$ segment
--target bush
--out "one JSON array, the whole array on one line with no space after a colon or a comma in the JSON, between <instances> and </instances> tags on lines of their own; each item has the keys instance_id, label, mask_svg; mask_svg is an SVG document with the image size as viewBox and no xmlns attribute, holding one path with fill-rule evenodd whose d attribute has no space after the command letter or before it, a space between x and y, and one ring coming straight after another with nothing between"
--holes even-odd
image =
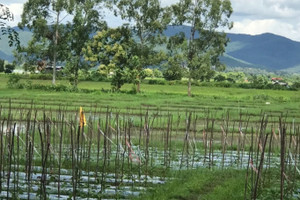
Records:
<instances>
[{"instance_id":1,"label":"bush","mask_svg":"<svg viewBox=\"0 0 300 200\"><path fill-rule=\"evenodd\" d=\"M4 69L5 61L1 59L0 60L0 72L4 72L5 68Z\"/></svg>"},{"instance_id":2,"label":"bush","mask_svg":"<svg viewBox=\"0 0 300 200\"><path fill-rule=\"evenodd\" d=\"M10 88L20 88L21 84L20 86L19 82L21 78L20 75L16 74L12 74L10 75L9 76L9 80L8 78L7 86Z\"/></svg>"},{"instance_id":3,"label":"bush","mask_svg":"<svg viewBox=\"0 0 300 200\"><path fill-rule=\"evenodd\" d=\"M12 73L15 68L15 65L11 64L7 64L6 66L5 64L5 68L4 72L7 73Z\"/></svg>"},{"instance_id":4,"label":"bush","mask_svg":"<svg viewBox=\"0 0 300 200\"><path fill-rule=\"evenodd\" d=\"M294 84L293 82L292 88L295 89L300 89L300 82L295 82Z\"/></svg>"},{"instance_id":5,"label":"bush","mask_svg":"<svg viewBox=\"0 0 300 200\"><path fill-rule=\"evenodd\" d=\"M182 66L176 65L175 65L168 67L163 73L163 77L167 80L169 81L174 80L181 80L183 76L183 71L181 67Z\"/></svg>"},{"instance_id":6,"label":"bush","mask_svg":"<svg viewBox=\"0 0 300 200\"><path fill-rule=\"evenodd\" d=\"M92 71L90 75L90 79L88 80L93 81L107 81L107 77L106 76L102 74L97 70L98 71Z\"/></svg>"},{"instance_id":7,"label":"bush","mask_svg":"<svg viewBox=\"0 0 300 200\"><path fill-rule=\"evenodd\" d=\"M215 83L215 86L220 87L229 88L234 86L234 83L226 82L219 82Z\"/></svg>"},{"instance_id":8,"label":"bush","mask_svg":"<svg viewBox=\"0 0 300 200\"><path fill-rule=\"evenodd\" d=\"M151 79L148 81L148 84L153 85L165 85L166 83L166 81L165 80Z\"/></svg>"},{"instance_id":9,"label":"bush","mask_svg":"<svg viewBox=\"0 0 300 200\"><path fill-rule=\"evenodd\" d=\"M154 77L158 78L162 78L163 77L163 73L159 70L158 69L154 69L153 72Z\"/></svg>"},{"instance_id":10,"label":"bush","mask_svg":"<svg viewBox=\"0 0 300 200\"><path fill-rule=\"evenodd\" d=\"M228 82L235 83L235 80L234 79L229 77L229 78L226 79Z\"/></svg>"},{"instance_id":11,"label":"bush","mask_svg":"<svg viewBox=\"0 0 300 200\"><path fill-rule=\"evenodd\" d=\"M152 69L147 68L143 70L145 74L145 77L153 77L154 76L153 71Z\"/></svg>"},{"instance_id":12,"label":"bush","mask_svg":"<svg viewBox=\"0 0 300 200\"><path fill-rule=\"evenodd\" d=\"M63 84L51 85L47 85L35 84L30 86L32 87L27 89L36 89L48 91L63 92L77 92L90 93L95 91L96 90L81 89L75 88L77 87L62 85Z\"/></svg>"},{"instance_id":13,"label":"bush","mask_svg":"<svg viewBox=\"0 0 300 200\"><path fill-rule=\"evenodd\" d=\"M39 73L41 74L31 74L29 75L29 79L33 79L44 80L52 80L53 77L52 74L45 74Z\"/></svg>"},{"instance_id":14,"label":"bush","mask_svg":"<svg viewBox=\"0 0 300 200\"><path fill-rule=\"evenodd\" d=\"M214 76L214 81L217 82L221 82L226 80L226 77L220 74L218 75L215 77Z\"/></svg>"}]
</instances>

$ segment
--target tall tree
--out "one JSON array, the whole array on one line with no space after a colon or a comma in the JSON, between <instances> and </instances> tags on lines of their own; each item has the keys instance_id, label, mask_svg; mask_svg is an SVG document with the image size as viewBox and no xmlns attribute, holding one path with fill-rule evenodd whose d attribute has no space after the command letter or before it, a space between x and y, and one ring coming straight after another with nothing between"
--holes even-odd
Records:
<instances>
[{"instance_id":1,"label":"tall tree","mask_svg":"<svg viewBox=\"0 0 300 200\"><path fill-rule=\"evenodd\" d=\"M9 9L9 8L2 4L0 4L0 31L1 29L0 40L2 35L8 35L9 42L9 46L13 46L14 45L18 47L20 46L20 43L18 34L14 29L7 25L6 21L12 21L14 20L14 16L12 12Z\"/></svg>"},{"instance_id":2,"label":"tall tree","mask_svg":"<svg viewBox=\"0 0 300 200\"><path fill-rule=\"evenodd\" d=\"M177 34L168 38L168 39L166 47L167 51L167 58L168 56L167 62L163 63L164 72L163 73L165 79L168 80L181 80L184 74L185 70L185 63L186 57L185 52L187 49L187 42L185 36L183 32L181 32Z\"/></svg>"},{"instance_id":3,"label":"tall tree","mask_svg":"<svg viewBox=\"0 0 300 200\"><path fill-rule=\"evenodd\" d=\"M68 49L67 70L70 77L71 83L76 87L78 83L78 73L79 69L87 68L89 65L83 58L84 51L82 51L86 44L91 38L92 35L101 30L106 28L106 22L103 22L101 12L103 7L108 5L111 2L100 0L87 0L83 1L81 0L77 0L74 7L73 20L67 24L67 29L69 33L69 36L67 40Z\"/></svg>"},{"instance_id":4,"label":"tall tree","mask_svg":"<svg viewBox=\"0 0 300 200\"><path fill-rule=\"evenodd\" d=\"M213 65L217 68L225 68L219 61L219 56L224 53L227 42L226 34L222 31L221 33L221 28L226 28L231 29L234 24L228 20L233 12L230 0L180 0L179 2L171 6L174 17L173 23L176 25L188 25L191 27L186 52L186 64L188 71L188 95L191 96L191 83L192 79L204 79L203 73L212 73L211 68ZM206 75L210 77L210 74Z\"/></svg>"},{"instance_id":5,"label":"tall tree","mask_svg":"<svg viewBox=\"0 0 300 200\"><path fill-rule=\"evenodd\" d=\"M113 75L112 82L112 86L113 90L119 90L124 83L128 81L129 73L131 66L134 62L135 56L133 50L132 52L135 42L132 37L132 33L128 28L123 26L123 27L114 28L110 28L97 33L92 40L88 43L87 48L84 49L85 55L85 59L90 62L97 64L99 64L99 70L104 71L108 76L111 72Z\"/></svg>"},{"instance_id":6,"label":"tall tree","mask_svg":"<svg viewBox=\"0 0 300 200\"><path fill-rule=\"evenodd\" d=\"M160 35L166 27L170 20L170 16L168 12L164 12L164 9L162 8L159 0L115 0L115 4L118 8L116 14L120 15L122 19L128 20L130 22L129 24L134 33L135 37L137 37L136 53L138 60L138 64L133 71L135 74L135 82L137 86L137 92L140 92L140 84L142 76L143 69L148 66L157 64L160 62L160 58L161 52L159 54L155 49L156 44L160 43L162 38L161 39Z\"/></svg>"},{"instance_id":7,"label":"tall tree","mask_svg":"<svg viewBox=\"0 0 300 200\"><path fill-rule=\"evenodd\" d=\"M59 51L59 42L65 41L61 39L63 34L64 26L61 22L64 17L72 12L74 6L75 0L28 0L24 5L23 12L21 16L22 20L18 27L23 28L27 27L33 31L33 38L31 42L34 41L32 46L37 45L44 45L44 50L49 54L44 54L45 57L40 57L40 59L48 61L53 64L53 78L52 83L55 84L56 78L56 64L58 60L63 61L64 51ZM36 55L29 54L24 47L20 52L24 51L27 53L26 57L38 56Z\"/></svg>"}]
</instances>

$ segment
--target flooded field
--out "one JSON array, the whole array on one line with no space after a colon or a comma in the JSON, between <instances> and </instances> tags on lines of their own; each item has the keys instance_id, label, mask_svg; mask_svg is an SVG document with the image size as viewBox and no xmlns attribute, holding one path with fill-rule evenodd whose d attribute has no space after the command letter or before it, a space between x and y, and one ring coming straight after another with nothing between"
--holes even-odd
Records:
<instances>
[{"instance_id":1,"label":"flooded field","mask_svg":"<svg viewBox=\"0 0 300 200\"><path fill-rule=\"evenodd\" d=\"M299 168L300 159L299 148L299 122L286 123L284 116L278 116L277 121L273 115L270 122L268 114L262 114L260 120L252 119L250 115L240 115L239 120L230 120L230 112L221 119L216 119L202 113L192 112L181 113L149 111L137 113L130 115L130 109L126 115L109 108L104 112L97 112L97 108L85 113L81 107L76 113L65 108L52 111L48 109L35 109L32 105L31 109L13 109L0 107L0 198L11 199L130 199L157 185L166 183L173 178L167 175L170 170L178 170L193 169L203 167L212 169L216 168L225 170L231 168L247 170L246 181L248 183L248 174L252 173L252 181L249 186L252 196L257 189L263 173L270 169L278 168L282 176L292 177L293 173L300 173Z\"/></svg>"}]
</instances>

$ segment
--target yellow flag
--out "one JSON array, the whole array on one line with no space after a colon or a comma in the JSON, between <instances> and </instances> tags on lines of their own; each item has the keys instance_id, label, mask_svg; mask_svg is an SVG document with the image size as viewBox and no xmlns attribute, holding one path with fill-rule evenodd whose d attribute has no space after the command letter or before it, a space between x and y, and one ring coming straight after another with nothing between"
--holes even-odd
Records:
<instances>
[{"instance_id":1,"label":"yellow flag","mask_svg":"<svg viewBox=\"0 0 300 200\"><path fill-rule=\"evenodd\" d=\"M86 119L84 114L83 111L82 107L80 107L80 114L79 112L80 116L80 127L82 127L86 125Z\"/></svg>"}]
</instances>

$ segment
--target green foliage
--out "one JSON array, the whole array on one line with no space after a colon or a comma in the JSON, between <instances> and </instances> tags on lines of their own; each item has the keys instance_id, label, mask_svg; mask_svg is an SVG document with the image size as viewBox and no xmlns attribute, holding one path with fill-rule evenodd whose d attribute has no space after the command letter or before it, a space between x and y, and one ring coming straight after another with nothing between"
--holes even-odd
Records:
<instances>
[{"instance_id":1,"label":"green foliage","mask_svg":"<svg viewBox=\"0 0 300 200\"><path fill-rule=\"evenodd\" d=\"M165 85L167 82L163 80L157 79L150 79L148 82L148 84L153 85Z\"/></svg>"},{"instance_id":2,"label":"green foliage","mask_svg":"<svg viewBox=\"0 0 300 200\"><path fill-rule=\"evenodd\" d=\"M180 171L174 175L174 179L162 186L158 186L141 196L135 199L161 199L159 200L175 199L235 199L239 200L244 198L243 194L244 190L244 177L245 171L241 170L232 170L228 169L223 171L219 170L198 169L196 170Z\"/></svg>"},{"instance_id":3,"label":"green foliage","mask_svg":"<svg viewBox=\"0 0 300 200\"><path fill-rule=\"evenodd\" d=\"M163 77L163 73L158 69L154 69L153 72L154 77L157 78L162 78Z\"/></svg>"},{"instance_id":4,"label":"green foliage","mask_svg":"<svg viewBox=\"0 0 300 200\"><path fill-rule=\"evenodd\" d=\"M103 81L107 80L107 76L106 76L102 74L97 70L98 71L91 71L90 74L89 78L85 80L98 81Z\"/></svg>"},{"instance_id":5,"label":"green foliage","mask_svg":"<svg viewBox=\"0 0 300 200\"><path fill-rule=\"evenodd\" d=\"M29 29L33 31L33 36L27 47L21 47L18 51L20 55L18 57L18 61L20 64L25 62L29 65L36 65L39 60L42 60L49 63L56 69L56 62L59 61L63 62L66 58L66 40L68 32L66 30L65 25L61 24L60 21L63 13L70 14L74 4L74 0L66 1L58 0L49 2L45 2L37 0L30 0L25 3L23 8L22 19L21 23L18 24L20 28L28 27ZM53 69L53 84L55 84L56 75L56 71Z\"/></svg>"},{"instance_id":6,"label":"green foliage","mask_svg":"<svg viewBox=\"0 0 300 200\"><path fill-rule=\"evenodd\" d=\"M146 68L145 70L144 68L144 73L146 77L148 77L153 78L154 76L153 70L148 68Z\"/></svg>"},{"instance_id":7,"label":"green foliage","mask_svg":"<svg viewBox=\"0 0 300 200\"><path fill-rule=\"evenodd\" d=\"M1 59L0 60L0 72L4 72L5 68L4 69L5 61Z\"/></svg>"},{"instance_id":8,"label":"green foliage","mask_svg":"<svg viewBox=\"0 0 300 200\"><path fill-rule=\"evenodd\" d=\"M19 88L19 82L21 78L19 75L15 74L11 74L10 73L9 78L7 82L7 86L10 88Z\"/></svg>"},{"instance_id":9,"label":"green foliage","mask_svg":"<svg viewBox=\"0 0 300 200\"><path fill-rule=\"evenodd\" d=\"M99 67L99 72L107 77L111 74L113 74L112 79L112 85L114 90L120 90L121 86L126 83L129 78L132 74L134 66L138 61L138 57L133 53L135 53L132 47L135 45L135 41L132 39L131 32L127 27L123 26L115 29L107 29L97 33L94 37L93 40L88 43L86 48L82 49L86 60L94 64L101 63Z\"/></svg>"},{"instance_id":10,"label":"green foliage","mask_svg":"<svg viewBox=\"0 0 300 200\"><path fill-rule=\"evenodd\" d=\"M97 1L91 0L85 1L76 1L73 10L73 14L74 16L71 22L70 21L67 25L68 36L66 40L67 41L67 45L66 49L68 49L67 60L67 65L66 72L70 78L71 84L77 87L78 82L79 70L89 69L91 67L90 63L85 61L83 58L84 53L86 53L82 50L86 47L86 43L91 39L91 35L107 27L106 23L102 19L101 11L100 13L98 8L103 8L107 5L101 3L106 1L99 0Z\"/></svg>"},{"instance_id":11,"label":"green foliage","mask_svg":"<svg viewBox=\"0 0 300 200\"><path fill-rule=\"evenodd\" d=\"M298 90L300 89L300 82L297 82L293 83L292 87Z\"/></svg>"},{"instance_id":12,"label":"green foliage","mask_svg":"<svg viewBox=\"0 0 300 200\"><path fill-rule=\"evenodd\" d=\"M8 74L8 73L12 73L15 68L15 65L13 64L7 64L6 63L4 72Z\"/></svg>"},{"instance_id":13,"label":"green foliage","mask_svg":"<svg viewBox=\"0 0 300 200\"><path fill-rule=\"evenodd\" d=\"M250 82L251 81L254 88L256 88L261 89L265 87L266 84L267 86L268 81L266 77L264 76L258 76L254 75L250 78Z\"/></svg>"},{"instance_id":14,"label":"green foliage","mask_svg":"<svg viewBox=\"0 0 300 200\"><path fill-rule=\"evenodd\" d=\"M116 13L120 15L122 19L129 20L130 22L130 29L134 30L134 33L137 38L136 42L137 44L133 47L134 53L137 56L138 60L135 65L132 65L131 81L137 85L136 91L140 93L140 84L143 77L143 69L149 66L156 65L166 58L163 52L155 50L155 45L163 42L163 37L161 37L162 32L166 27L170 20L170 16L169 12L164 12L164 10L161 6L159 0L114 0L117 8Z\"/></svg>"},{"instance_id":15,"label":"green foliage","mask_svg":"<svg viewBox=\"0 0 300 200\"><path fill-rule=\"evenodd\" d=\"M209 80L213 75L211 67L214 66L218 69L223 70L224 66L220 62L218 57L225 52L225 48L227 41L225 32L220 32L220 28L231 28L233 24L229 21L232 11L230 0L218 0L192 1L181 0L172 6L172 10L174 14L174 23L178 25L189 24L191 27L189 42L187 43L187 47L184 53L185 55L185 62L189 70L188 73L189 83L191 83L191 79ZM188 84L188 95L190 96L191 84Z\"/></svg>"},{"instance_id":16,"label":"green foliage","mask_svg":"<svg viewBox=\"0 0 300 200\"><path fill-rule=\"evenodd\" d=\"M29 79L33 79L44 80L51 80L52 79L52 75L50 74L46 74L40 73L38 74L31 74L29 75Z\"/></svg>"},{"instance_id":17,"label":"green foliage","mask_svg":"<svg viewBox=\"0 0 300 200\"><path fill-rule=\"evenodd\" d=\"M163 73L163 77L167 80L181 80L184 75L185 71L185 57L184 52L187 48L187 44L185 39L185 35L183 33L179 33L174 36L171 36L168 40L167 47L168 53L168 57L167 62L162 65L164 69Z\"/></svg>"},{"instance_id":18,"label":"green foliage","mask_svg":"<svg viewBox=\"0 0 300 200\"><path fill-rule=\"evenodd\" d=\"M218 74L218 75L214 77L214 81L219 82L225 81L226 79L226 77L220 74Z\"/></svg>"},{"instance_id":19,"label":"green foliage","mask_svg":"<svg viewBox=\"0 0 300 200\"><path fill-rule=\"evenodd\" d=\"M27 62L26 62L23 64L23 68L25 72L29 72L34 73L36 69L37 68L33 65Z\"/></svg>"},{"instance_id":20,"label":"green foliage","mask_svg":"<svg viewBox=\"0 0 300 200\"><path fill-rule=\"evenodd\" d=\"M18 32L12 28L8 26L7 25L5 21L12 21L14 20L14 16L12 12L6 6L2 4L0 4L1 13L0 18L0 39L1 41L1 36L4 35L8 35L8 43L10 47L14 46L15 45L18 49L20 46L20 42Z\"/></svg>"},{"instance_id":21,"label":"green foliage","mask_svg":"<svg viewBox=\"0 0 300 200\"><path fill-rule=\"evenodd\" d=\"M167 64L168 65L163 72L163 76L166 80L170 81L171 80L181 80L183 76L184 72L184 71L181 65L174 60L172 59L174 58L169 58L169 60Z\"/></svg>"}]
</instances>

